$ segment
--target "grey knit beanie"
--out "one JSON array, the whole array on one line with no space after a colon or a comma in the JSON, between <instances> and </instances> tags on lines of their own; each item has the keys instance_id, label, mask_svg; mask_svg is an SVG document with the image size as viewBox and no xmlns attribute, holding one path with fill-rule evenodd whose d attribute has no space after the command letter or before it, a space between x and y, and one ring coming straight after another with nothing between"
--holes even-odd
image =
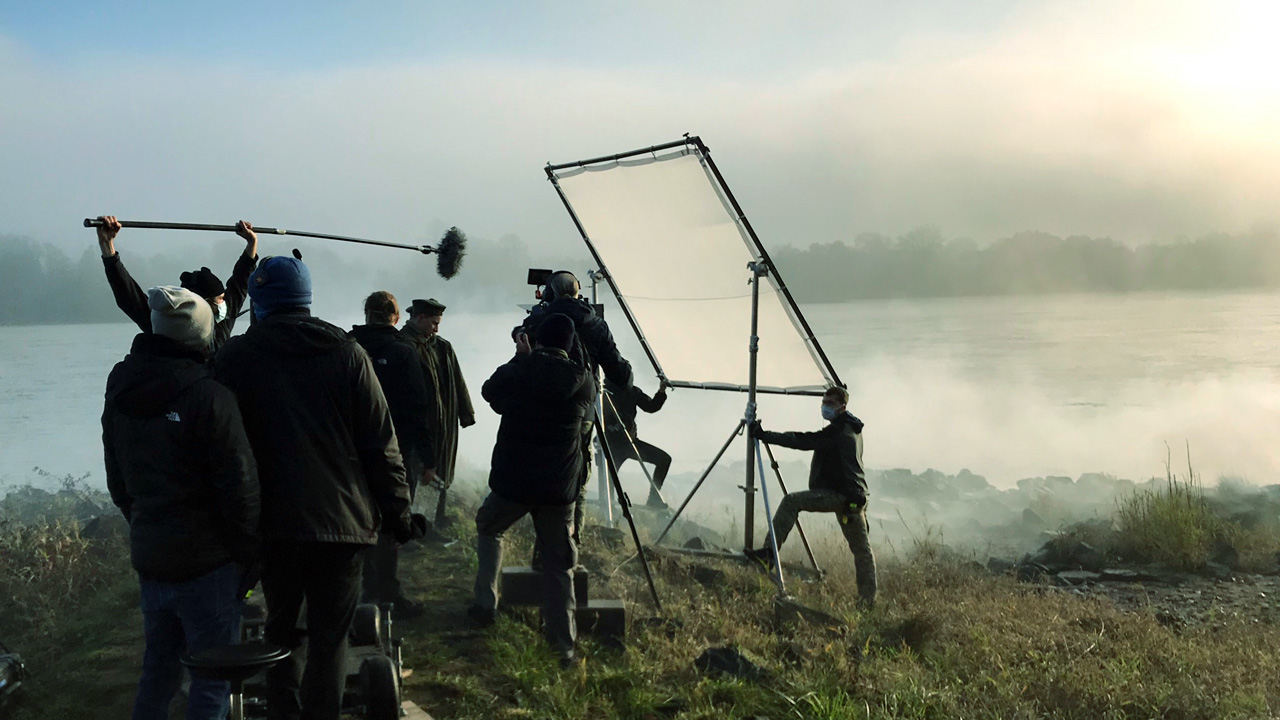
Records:
<instances>
[{"instance_id":1,"label":"grey knit beanie","mask_svg":"<svg viewBox=\"0 0 1280 720\"><path fill-rule=\"evenodd\" d=\"M189 290L174 286L161 286L148 289L148 302L151 312L151 327L154 334L167 337L192 350L203 351L211 345L214 335L213 311L208 301Z\"/></svg>"}]
</instances>

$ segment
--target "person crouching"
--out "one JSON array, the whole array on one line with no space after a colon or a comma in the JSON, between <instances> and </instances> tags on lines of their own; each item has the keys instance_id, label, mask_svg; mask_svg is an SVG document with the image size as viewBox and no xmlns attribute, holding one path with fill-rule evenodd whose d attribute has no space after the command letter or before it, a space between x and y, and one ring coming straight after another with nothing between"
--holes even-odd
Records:
<instances>
[{"instance_id":1,"label":"person crouching","mask_svg":"<svg viewBox=\"0 0 1280 720\"><path fill-rule=\"evenodd\" d=\"M107 483L113 501L130 523L131 561L140 578L145 644L143 667L132 718L166 720L181 678L180 654L238 642L244 582L258 555L259 485L255 461L233 392L213 380L206 355L215 332L211 305L196 293L177 287L154 287L147 292L150 331L136 335L130 353L110 372L102 421ZM229 706L229 682L192 677L185 716L188 720L225 717Z\"/></svg>"},{"instance_id":2,"label":"person crouching","mask_svg":"<svg viewBox=\"0 0 1280 720\"><path fill-rule=\"evenodd\" d=\"M592 407L593 385L588 369L568 358L575 332L571 318L553 313L537 329L532 349L520 351L510 362L498 368L482 387L482 396L501 417L489 475L490 492L476 514L478 570L469 616L483 626L493 624L498 604L498 580L504 531L527 514L532 516L544 579L543 621L548 642L565 668L575 662L575 602L572 573L577 561L577 548L572 536L575 504L583 478L582 428Z\"/></svg>"}]
</instances>

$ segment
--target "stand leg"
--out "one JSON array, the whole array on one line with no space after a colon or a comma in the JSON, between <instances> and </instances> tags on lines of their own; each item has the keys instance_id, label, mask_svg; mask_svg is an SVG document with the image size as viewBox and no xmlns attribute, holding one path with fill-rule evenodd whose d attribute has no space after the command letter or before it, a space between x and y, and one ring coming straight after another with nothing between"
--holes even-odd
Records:
<instances>
[{"instance_id":1,"label":"stand leg","mask_svg":"<svg viewBox=\"0 0 1280 720\"><path fill-rule=\"evenodd\" d=\"M780 467L773 454L771 448L768 444L760 441L764 448L770 459L770 463L780 487L784 495L789 493L785 485L782 475L780 471ZM807 555L815 571L819 573L822 572L817 563L804 530L798 518L797 517L796 527L800 536Z\"/></svg>"},{"instance_id":2,"label":"stand leg","mask_svg":"<svg viewBox=\"0 0 1280 720\"><path fill-rule=\"evenodd\" d=\"M743 429L746 421L740 420L733 432L726 441L680 506L674 514L663 531L655 541L655 545L660 544L703 483L707 478L734 439Z\"/></svg>"},{"instance_id":3,"label":"stand leg","mask_svg":"<svg viewBox=\"0 0 1280 720\"><path fill-rule=\"evenodd\" d=\"M773 520L765 476L763 458L760 447L761 443L758 439L753 439L756 458L760 473L760 485L766 513L766 522L768 529L768 534L774 558L774 578L781 596L786 594L781 562Z\"/></svg>"},{"instance_id":4,"label":"stand leg","mask_svg":"<svg viewBox=\"0 0 1280 720\"><path fill-rule=\"evenodd\" d=\"M645 554L633 519L630 510L630 501L620 485L616 465L606 443L602 443L608 473L618 498L623 515L629 525L638 556L651 593L654 604L656 610L661 611L661 605ZM597 423L601 428L600 417L597 415Z\"/></svg>"}]
</instances>

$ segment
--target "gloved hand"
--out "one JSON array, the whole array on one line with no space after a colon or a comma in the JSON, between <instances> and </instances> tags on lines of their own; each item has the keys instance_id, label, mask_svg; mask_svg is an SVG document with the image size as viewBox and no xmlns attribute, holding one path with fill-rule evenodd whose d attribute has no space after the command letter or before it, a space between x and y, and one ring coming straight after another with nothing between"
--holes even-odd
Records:
<instances>
[{"instance_id":1,"label":"gloved hand","mask_svg":"<svg viewBox=\"0 0 1280 720\"><path fill-rule=\"evenodd\" d=\"M748 429L751 437L759 437L764 432L760 422L757 418L749 424Z\"/></svg>"}]
</instances>

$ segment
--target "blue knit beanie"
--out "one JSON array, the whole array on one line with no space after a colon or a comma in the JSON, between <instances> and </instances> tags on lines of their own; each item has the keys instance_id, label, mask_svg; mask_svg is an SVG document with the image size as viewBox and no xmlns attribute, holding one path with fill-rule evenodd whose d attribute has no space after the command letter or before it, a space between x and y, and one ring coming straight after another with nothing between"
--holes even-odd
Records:
<instances>
[{"instance_id":1,"label":"blue knit beanie","mask_svg":"<svg viewBox=\"0 0 1280 720\"><path fill-rule=\"evenodd\" d=\"M248 293L253 302L254 314L259 320L280 309L295 307L309 307L312 301L311 277L308 268L301 260L285 256L272 256L263 260L249 277Z\"/></svg>"}]
</instances>

